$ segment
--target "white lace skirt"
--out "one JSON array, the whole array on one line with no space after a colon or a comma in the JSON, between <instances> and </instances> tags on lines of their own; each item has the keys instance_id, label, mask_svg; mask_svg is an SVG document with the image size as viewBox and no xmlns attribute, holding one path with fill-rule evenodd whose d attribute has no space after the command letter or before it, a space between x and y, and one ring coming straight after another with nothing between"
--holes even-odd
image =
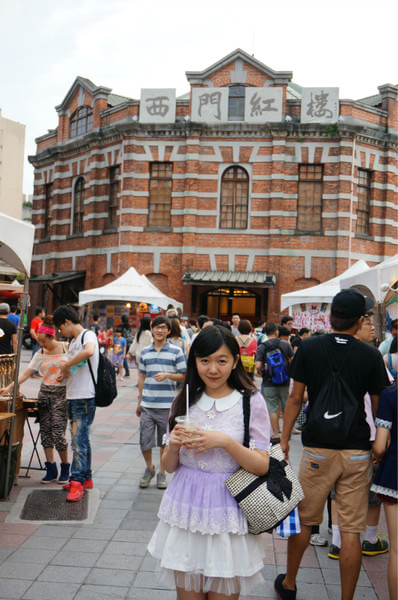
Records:
<instances>
[{"instance_id":1,"label":"white lace skirt","mask_svg":"<svg viewBox=\"0 0 398 600\"><path fill-rule=\"evenodd\" d=\"M240 592L247 595L253 585L264 581L260 571L263 566L263 559L265 555L262 537L248 534L244 535L224 533L213 535L194 532L176 527L172 527L160 521L154 533L148 546L148 551L159 560L158 575L161 582L169 587L177 586L186 590L198 592L202 591L206 593L210 591L221 594L230 595Z\"/></svg>"}]
</instances>

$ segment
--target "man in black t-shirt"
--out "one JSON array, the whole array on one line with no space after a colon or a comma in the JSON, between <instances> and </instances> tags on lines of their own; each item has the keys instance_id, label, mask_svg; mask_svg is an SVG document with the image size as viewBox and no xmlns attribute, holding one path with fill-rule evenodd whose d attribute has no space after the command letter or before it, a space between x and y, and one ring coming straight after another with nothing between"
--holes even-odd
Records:
<instances>
[{"instance_id":1,"label":"man in black t-shirt","mask_svg":"<svg viewBox=\"0 0 398 600\"><path fill-rule=\"evenodd\" d=\"M15 324L7 318L10 311L10 306L6 303L0 303L0 354L11 354L17 352L17 328Z\"/></svg>"},{"instance_id":2,"label":"man in black t-shirt","mask_svg":"<svg viewBox=\"0 0 398 600\"><path fill-rule=\"evenodd\" d=\"M294 354L289 342L278 339L278 327L275 322L270 321L266 325L264 329L268 339L258 345L255 362L256 371L263 379L261 391L266 401L269 413L272 430L272 437L279 437L279 422L278 411L279 405L283 414L289 394L289 378L285 383L276 385L272 381L266 368L267 358L267 353L275 349L279 349L282 354L287 366Z\"/></svg>"},{"instance_id":3,"label":"man in black t-shirt","mask_svg":"<svg viewBox=\"0 0 398 600\"><path fill-rule=\"evenodd\" d=\"M98 334L101 329L99 322L99 315L97 314L93 314L93 322L89 325L89 329L95 333L98 338Z\"/></svg>"},{"instance_id":4,"label":"man in black t-shirt","mask_svg":"<svg viewBox=\"0 0 398 600\"><path fill-rule=\"evenodd\" d=\"M310 539L311 527L322 522L325 503L331 488L335 485L338 520L341 533L340 572L343 600L349 600L353 597L361 565L361 553L360 532L366 529L367 502L369 482L372 464L369 437L369 427L366 421L363 398L367 391L371 397L373 411L375 415L380 393L388 383L381 355L375 348L354 338L362 323L364 316L374 305L373 299L366 298L355 289L342 290L334 297L331 308L331 322L334 333L302 340L289 371L294 383L285 411L281 447L288 457L290 435L301 406L305 387L307 387L309 403L309 415L316 404L318 395L331 372L330 362L335 372L342 365L341 375L358 403L357 417L342 444L322 443L308 427L303 429L302 440L304 445L299 477L305 496L299 507L301 533L289 538L288 551L287 573L279 575L275 581L275 590L281 600L294 600L296 596L295 581L302 557ZM323 418L331 421L339 415L325 410Z\"/></svg>"}]
</instances>

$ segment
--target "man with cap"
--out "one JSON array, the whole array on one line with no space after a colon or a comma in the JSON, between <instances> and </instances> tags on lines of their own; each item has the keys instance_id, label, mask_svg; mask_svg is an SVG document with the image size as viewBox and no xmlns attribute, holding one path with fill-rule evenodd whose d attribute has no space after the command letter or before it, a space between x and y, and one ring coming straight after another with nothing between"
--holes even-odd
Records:
<instances>
[{"instance_id":1,"label":"man with cap","mask_svg":"<svg viewBox=\"0 0 398 600\"><path fill-rule=\"evenodd\" d=\"M17 328L15 324L7 318L10 311L10 306L6 303L0 303L0 354L11 354L17 352Z\"/></svg>"},{"instance_id":2,"label":"man with cap","mask_svg":"<svg viewBox=\"0 0 398 600\"><path fill-rule=\"evenodd\" d=\"M302 342L291 365L290 374L294 382L284 415L284 424L281 439L281 447L288 458L290 434L302 405L304 391L307 386L309 404L308 415L316 408L316 402L325 383L331 378L331 374L341 368L341 376L358 405L356 417L344 441L337 443L323 443L316 438L316 433L307 426L302 433L303 451L299 474L305 497L299 505L301 532L289 538L288 547L287 573L278 575L274 585L279 600L296 600L296 578L303 554L309 543L312 526L322 524L324 508L330 490L335 484L336 502L341 538L340 566L341 586L341 600L349 600L353 598L361 564L360 532L366 530L367 502L369 482L372 471L371 445L369 441L370 431L366 420L363 398L367 391L370 395L375 416L380 393L388 383L383 362L377 349L356 339L355 335L360 328L365 315L373 307L373 300L364 296L354 288L340 291L333 299L331 309L331 322L334 333L308 338ZM326 423L337 417L332 410L323 414Z\"/></svg>"}]
</instances>

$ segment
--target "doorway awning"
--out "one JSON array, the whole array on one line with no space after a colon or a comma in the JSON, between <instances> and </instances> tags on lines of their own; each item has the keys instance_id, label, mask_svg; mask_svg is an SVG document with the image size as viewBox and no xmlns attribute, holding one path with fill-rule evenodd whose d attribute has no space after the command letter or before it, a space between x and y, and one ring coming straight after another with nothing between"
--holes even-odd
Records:
<instances>
[{"instance_id":1,"label":"doorway awning","mask_svg":"<svg viewBox=\"0 0 398 600\"><path fill-rule=\"evenodd\" d=\"M221 284L238 285L264 287L273 287L276 282L276 275L263 272L247 272L225 271L214 271L207 270L203 271L186 271L181 279L184 284L196 285L211 284Z\"/></svg>"},{"instance_id":2,"label":"doorway awning","mask_svg":"<svg viewBox=\"0 0 398 600\"><path fill-rule=\"evenodd\" d=\"M86 271L70 271L68 272L58 272L36 276L33 275L30 280L30 283L55 284L57 284L69 281L83 277L85 277Z\"/></svg>"}]
</instances>

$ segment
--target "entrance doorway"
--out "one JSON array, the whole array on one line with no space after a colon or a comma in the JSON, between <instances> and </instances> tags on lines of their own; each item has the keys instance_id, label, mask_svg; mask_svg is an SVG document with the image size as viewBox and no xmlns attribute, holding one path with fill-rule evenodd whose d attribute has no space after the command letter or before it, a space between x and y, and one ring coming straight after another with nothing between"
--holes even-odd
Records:
<instances>
[{"instance_id":1,"label":"entrance doorway","mask_svg":"<svg viewBox=\"0 0 398 600\"><path fill-rule=\"evenodd\" d=\"M229 319L233 313L239 313L242 318L246 318L252 321L256 318L256 316L261 314L261 296L252 291L243 288L231 287L221 287L209 291L202 294L200 299L201 313L206 315L224 320Z\"/></svg>"}]
</instances>

